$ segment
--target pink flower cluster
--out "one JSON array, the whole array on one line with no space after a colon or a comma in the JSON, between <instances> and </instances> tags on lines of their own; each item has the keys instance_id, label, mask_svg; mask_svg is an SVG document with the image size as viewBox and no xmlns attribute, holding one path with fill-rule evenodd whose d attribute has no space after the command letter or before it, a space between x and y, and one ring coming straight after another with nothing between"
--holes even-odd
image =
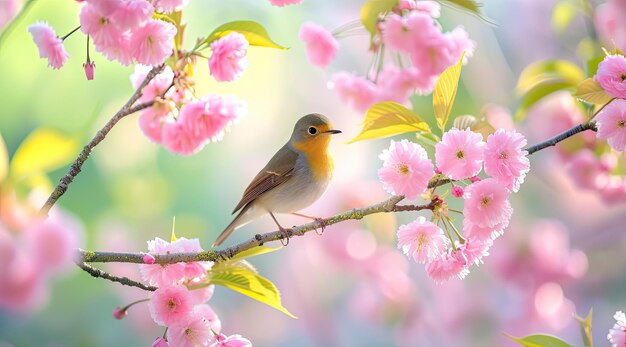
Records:
<instances>
[{"instance_id":1,"label":"pink flower cluster","mask_svg":"<svg viewBox=\"0 0 626 347\"><path fill-rule=\"evenodd\" d=\"M166 67L163 72L155 77L146 87L140 101L149 101L163 95L153 106L142 111L139 120L140 127L146 136L155 143L160 143L171 152L184 155L188 155L196 153L204 147L209 141L220 141L231 125L241 119L247 111L246 104L232 96L221 96L214 94L207 95L200 99L194 97L191 89L181 76L174 73L170 68ZM136 89L148 73L149 67L137 65L130 81Z\"/></svg>"},{"instance_id":2,"label":"pink flower cluster","mask_svg":"<svg viewBox=\"0 0 626 347\"><path fill-rule=\"evenodd\" d=\"M626 346L626 315L621 311L617 311L614 316L616 322L612 329L611 328L607 337L607 338L611 343L613 347L619 347Z\"/></svg>"},{"instance_id":3,"label":"pink flower cluster","mask_svg":"<svg viewBox=\"0 0 626 347\"><path fill-rule=\"evenodd\" d=\"M62 67L70 56L63 44L63 40L57 36L54 30L46 23L38 22L29 26L28 29L32 36L38 48L40 58L48 58L48 65L54 69L58 69Z\"/></svg>"},{"instance_id":4,"label":"pink flower cluster","mask_svg":"<svg viewBox=\"0 0 626 347\"><path fill-rule=\"evenodd\" d=\"M597 114L596 119L598 131L597 132L597 137L607 141L610 146L615 150L621 152L626 151L626 100L620 99L615 99L606 106Z\"/></svg>"},{"instance_id":5,"label":"pink flower cluster","mask_svg":"<svg viewBox=\"0 0 626 347\"><path fill-rule=\"evenodd\" d=\"M439 16L439 4L433 1L417 1L410 0L399 2L398 6L379 23L377 34L381 44L373 47L375 51L382 51L383 47L400 56L404 63L399 65L389 62L380 70L370 71L366 77L346 72L335 73L328 84L330 89L335 89L342 100L362 112L375 103L383 101L408 102L408 98L412 93L427 94L431 92L439 75L447 68L457 63L464 52L466 58L472 56L475 45L463 28L458 27L450 32L443 32L435 18ZM331 45L327 44L325 49L317 49L318 54L334 55ZM376 39L372 42L380 42Z\"/></svg>"},{"instance_id":6,"label":"pink flower cluster","mask_svg":"<svg viewBox=\"0 0 626 347\"><path fill-rule=\"evenodd\" d=\"M80 19L81 31L92 38L97 51L103 54L108 60L116 60L125 66L134 62L146 65L155 65L162 64L166 58L173 53L173 39L177 32L175 26L170 23L152 18L155 7L165 12L170 12L183 6L182 1L155 1L151 3L146 0L86 0L80 12Z\"/></svg>"},{"instance_id":7,"label":"pink flower cluster","mask_svg":"<svg viewBox=\"0 0 626 347\"><path fill-rule=\"evenodd\" d=\"M508 199L510 194L518 191L530 166L527 153L523 148L526 144L525 138L514 130L508 131L501 129L490 135L484 143L481 134L454 128L444 134L441 141L435 147L435 156L439 174L461 183L464 179L470 182L464 189L457 185L452 187L452 195L464 198L463 217L463 238L459 235L459 241L452 239L450 232L446 236L438 225L419 217L416 221L400 227L397 233L398 239L398 247L403 249L404 253L419 263L426 264L427 274L437 282L443 282L456 275L462 278L469 272L469 267L473 264L479 264L487 254L495 238L502 234L508 225L513 211ZM403 140L399 143L392 141L389 149L383 152L380 157L385 162L379 172L379 177L385 189L392 194L402 194L412 199L427 191L429 182L433 176L433 165L423 148L418 144ZM454 228L443 204L440 211L436 209L434 214L438 224L442 223L448 229ZM485 173L491 177L482 180L477 178L484 165ZM453 241L455 246L449 247Z\"/></svg>"},{"instance_id":8,"label":"pink flower cluster","mask_svg":"<svg viewBox=\"0 0 626 347\"><path fill-rule=\"evenodd\" d=\"M243 35L237 32L232 32L227 35L211 43L212 56L209 59L209 66L211 74L218 81L232 81L240 77L243 72L248 66L247 51L249 43Z\"/></svg>"},{"instance_id":9,"label":"pink flower cluster","mask_svg":"<svg viewBox=\"0 0 626 347\"><path fill-rule=\"evenodd\" d=\"M299 38L305 42L307 53L310 63L316 66L323 67L327 66L334 58L339 47L339 44L335 37L326 29L312 22L305 22L301 27L299 33Z\"/></svg>"},{"instance_id":10,"label":"pink flower cluster","mask_svg":"<svg viewBox=\"0 0 626 347\"><path fill-rule=\"evenodd\" d=\"M45 300L47 291L46 284L49 279L69 269L73 263L74 248L78 247L82 233L82 227L78 220L62 211L57 209L52 211L46 220L24 220L19 225L15 225L10 228L8 221L0 221L0 308L7 309L18 312L23 312L35 309Z\"/></svg>"},{"instance_id":11,"label":"pink flower cluster","mask_svg":"<svg viewBox=\"0 0 626 347\"><path fill-rule=\"evenodd\" d=\"M594 78L611 97L626 99L626 58L622 55L616 54L606 56L599 64L596 74Z\"/></svg>"}]
</instances>

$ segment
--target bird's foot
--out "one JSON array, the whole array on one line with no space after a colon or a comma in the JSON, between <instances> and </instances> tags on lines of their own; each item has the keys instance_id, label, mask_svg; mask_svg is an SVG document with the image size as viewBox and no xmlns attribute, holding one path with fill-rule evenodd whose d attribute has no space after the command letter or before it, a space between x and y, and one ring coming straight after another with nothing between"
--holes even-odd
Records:
<instances>
[{"instance_id":1,"label":"bird's foot","mask_svg":"<svg viewBox=\"0 0 626 347\"><path fill-rule=\"evenodd\" d=\"M322 218L315 218L315 221L320 225L320 229L319 233L317 228L314 229L317 235L321 236L324 232L325 228L327 225L326 220Z\"/></svg>"},{"instance_id":2,"label":"bird's foot","mask_svg":"<svg viewBox=\"0 0 626 347\"><path fill-rule=\"evenodd\" d=\"M282 237L280 240L281 244L286 247L287 246L288 246L291 235L291 230L280 227L279 230L282 235Z\"/></svg>"}]
</instances>

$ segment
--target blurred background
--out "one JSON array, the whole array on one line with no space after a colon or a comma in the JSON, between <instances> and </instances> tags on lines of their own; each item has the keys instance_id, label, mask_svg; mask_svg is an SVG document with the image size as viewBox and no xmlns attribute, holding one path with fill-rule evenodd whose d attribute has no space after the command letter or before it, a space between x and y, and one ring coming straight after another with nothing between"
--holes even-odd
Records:
<instances>
[{"instance_id":1,"label":"blurred background","mask_svg":"<svg viewBox=\"0 0 626 347\"><path fill-rule=\"evenodd\" d=\"M286 249L252 259L262 275L274 281L282 293L283 304L300 319L295 320L257 302L219 286L209 303L221 318L225 334L239 333L259 346L514 346L502 333L522 336L539 332L556 334L574 345L582 345L574 313L584 316L593 307L596 345L607 345L606 336L615 311L626 309L626 204L605 202L596 192L577 189L554 151L547 149L531 157L531 170L520 192L511 197L515 211L511 227L497 240L483 266L473 268L468 278L437 285L427 278L423 267L410 261L394 248L396 227L417 218L418 213L378 215L329 227L321 237L313 233L293 240ZM209 144L198 154L187 157L172 154L149 141L139 130L136 114L123 119L94 151L73 184L56 206L80 219L84 230L80 247L93 250L144 251L148 239L169 237L175 216L177 236L198 237L206 250L231 219L230 214L248 182L290 135L296 119L313 111L325 114L345 133L333 139L332 148L336 162L335 178L326 194L303 214L325 216L376 203L387 197L377 180L378 154L390 144L386 139L346 144L360 129L364 115L343 104L326 83L333 72L345 70L364 74L371 60L366 34L343 38L337 58L326 70L311 66L297 34L301 24L309 20L331 29L357 18L362 1L305 1L300 5L277 8L264 1L193 1L185 11L188 44L226 21L248 19L262 23L275 41L291 49L284 51L255 47L249 49L250 66L239 80L231 83L215 83L203 61L195 70L199 96L211 92L234 95L248 102L248 115L219 142ZM77 141L76 153L134 92L128 78L134 69L110 62L92 51L96 63L95 80L86 81L82 65L85 61L85 36L79 33L64 41L71 58L61 70L51 70L41 58L26 28L37 20L47 21L61 36L78 26L79 2L37 1L0 44L0 131L10 157L29 134L42 127L56 129ZM496 107L505 124L520 101L514 90L520 70L539 59L560 58L585 66L578 56L580 42L593 27L578 15L567 29L559 33L550 26L555 0L485 1L483 11L497 26L489 25L473 16L443 6L440 21L447 31L461 24L476 43L476 52L463 69L461 87L452 114L481 115ZM132 307L126 319L119 321L110 316L113 308L147 296L140 290L93 278L76 268L52 280L33 308L25 312L0 309L0 346L77 346L148 345L164 331L152 322L145 304ZM235 232L227 245L276 228L269 217L263 218ZM419 115L433 116L431 96L414 96L411 101ZM46 185L34 195L22 181L16 190L18 198L41 204ZM140 278L135 266L118 264L103 267L113 273ZM533 143L540 140L535 127L524 123L515 126ZM67 171L67 165L48 173L54 185ZM279 216L284 225L300 224L306 221L290 216Z\"/></svg>"}]
</instances>

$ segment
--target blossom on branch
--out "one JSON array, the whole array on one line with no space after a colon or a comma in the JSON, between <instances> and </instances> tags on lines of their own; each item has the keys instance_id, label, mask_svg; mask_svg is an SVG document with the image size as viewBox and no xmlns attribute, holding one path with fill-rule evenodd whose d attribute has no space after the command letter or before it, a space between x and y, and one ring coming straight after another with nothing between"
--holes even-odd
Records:
<instances>
[{"instance_id":1,"label":"blossom on branch","mask_svg":"<svg viewBox=\"0 0 626 347\"><path fill-rule=\"evenodd\" d=\"M57 37L55 31L46 23L38 22L28 27L28 29L32 36L39 50L39 54L40 58L48 58L48 65L54 69L60 69L65 63L69 57L68 53L65 49L62 39Z\"/></svg>"},{"instance_id":2,"label":"blossom on branch","mask_svg":"<svg viewBox=\"0 0 626 347\"><path fill-rule=\"evenodd\" d=\"M389 149L384 150L378 157L384 161L383 167L378 170L378 176L383 184L383 188L391 194L404 195L409 199L415 199L426 190L428 183L434 172L432 162L429 158L425 150L421 145L405 140L398 142L392 140Z\"/></svg>"}]
</instances>

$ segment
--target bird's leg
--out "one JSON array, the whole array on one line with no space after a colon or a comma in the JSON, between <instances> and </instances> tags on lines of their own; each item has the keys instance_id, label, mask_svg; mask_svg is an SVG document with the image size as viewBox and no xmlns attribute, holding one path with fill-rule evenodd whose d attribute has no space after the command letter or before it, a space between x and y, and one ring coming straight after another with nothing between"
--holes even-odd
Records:
<instances>
[{"instance_id":1,"label":"bird's leg","mask_svg":"<svg viewBox=\"0 0 626 347\"><path fill-rule=\"evenodd\" d=\"M289 244L289 240L290 236L288 230L284 228L280 225L275 217L272 212L269 212L270 215L276 224L278 226L279 230L284 237L281 239L280 240L283 245L283 246L287 246ZM282 240L286 240L285 242Z\"/></svg>"},{"instance_id":2,"label":"bird's leg","mask_svg":"<svg viewBox=\"0 0 626 347\"><path fill-rule=\"evenodd\" d=\"M316 233L317 234L321 236L323 233L326 226L326 223L324 219L323 218L315 217L310 216L298 213L293 212L289 214L301 217L311 219L319 223L322 231L318 232L316 227L315 231Z\"/></svg>"}]
</instances>

